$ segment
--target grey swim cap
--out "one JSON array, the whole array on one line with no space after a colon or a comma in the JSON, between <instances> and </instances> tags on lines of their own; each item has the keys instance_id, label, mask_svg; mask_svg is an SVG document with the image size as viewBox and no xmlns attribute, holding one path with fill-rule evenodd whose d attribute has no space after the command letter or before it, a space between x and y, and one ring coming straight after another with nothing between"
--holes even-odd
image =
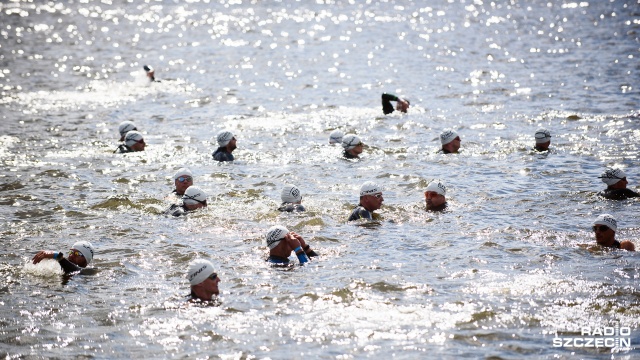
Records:
<instances>
[{"instance_id":1,"label":"grey swim cap","mask_svg":"<svg viewBox=\"0 0 640 360\"><path fill-rule=\"evenodd\" d=\"M330 133L329 143L331 144L342 143L343 137L344 136L343 132L338 129L337 129Z\"/></svg>"},{"instance_id":2,"label":"grey swim cap","mask_svg":"<svg viewBox=\"0 0 640 360\"><path fill-rule=\"evenodd\" d=\"M121 136L122 137L124 137L127 133L128 132L133 130L137 130L136 125L131 121L125 121L121 122L118 129Z\"/></svg>"},{"instance_id":3,"label":"grey swim cap","mask_svg":"<svg viewBox=\"0 0 640 360\"><path fill-rule=\"evenodd\" d=\"M434 180L430 183L429 183L425 191L435 192L443 196L446 195L446 186L439 180Z\"/></svg>"},{"instance_id":4,"label":"grey swim cap","mask_svg":"<svg viewBox=\"0 0 640 360\"><path fill-rule=\"evenodd\" d=\"M289 230L283 226L279 225L275 225L270 228L267 232L265 239L268 246L270 250L274 248L284 239L285 235L289 233Z\"/></svg>"},{"instance_id":5,"label":"grey swim cap","mask_svg":"<svg viewBox=\"0 0 640 360\"><path fill-rule=\"evenodd\" d=\"M537 144L549 142L551 138L550 132L547 129L541 128L536 131L535 135L535 139Z\"/></svg>"},{"instance_id":6,"label":"grey swim cap","mask_svg":"<svg viewBox=\"0 0 640 360\"><path fill-rule=\"evenodd\" d=\"M608 168L603 172L599 178L601 178L604 183L608 185L608 186L613 185L620 181L621 179L626 178L626 175L623 170L616 168Z\"/></svg>"},{"instance_id":7,"label":"grey swim cap","mask_svg":"<svg viewBox=\"0 0 640 360\"><path fill-rule=\"evenodd\" d=\"M192 171L187 168L180 168L174 175L174 181L178 179L178 178L182 176L186 176L193 177Z\"/></svg>"},{"instance_id":8,"label":"grey swim cap","mask_svg":"<svg viewBox=\"0 0 640 360\"><path fill-rule=\"evenodd\" d=\"M281 198L282 202L289 203L297 203L301 201L302 200L302 196L300 190L294 185L288 184L283 187L283 188L281 192Z\"/></svg>"},{"instance_id":9,"label":"grey swim cap","mask_svg":"<svg viewBox=\"0 0 640 360\"><path fill-rule=\"evenodd\" d=\"M449 129L445 129L440 135L441 145L445 145L449 143L459 136L458 135L454 130Z\"/></svg>"},{"instance_id":10,"label":"grey swim cap","mask_svg":"<svg viewBox=\"0 0 640 360\"><path fill-rule=\"evenodd\" d=\"M213 266L212 262L202 259L198 259L191 262L188 269L187 277L191 285L196 285L201 283L207 279L211 275L215 272Z\"/></svg>"},{"instance_id":11,"label":"grey swim cap","mask_svg":"<svg viewBox=\"0 0 640 360\"><path fill-rule=\"evenodd\" d=\"M356 135L354 134L346 134L342 139L342 145L345 150L350 150L354 148L358 145L362 143L361 139Z\"/></svg>"},{"instance_id":12,"label":"grey swim cap","mask_svg":"<svg viewBox=\"0 0 640 360\"><path fill-rule=\"evenodd\" d=\"M600 214L602 215L598 216L594 222L594 225L603 225L607 226L613 230L615 232L617 229L617 221L612 215L608 214Z\"/></svg>"},{"instance_id":13,"label":"grey swim cap","mask_svg":"<svg viewBox=\"0 0 640 360\"><path fill-rule=\"evenodd\" d=\"M125 145L129 147L133 146L134 144L144 140L142 135L140 132L133 130L135 131L128 131L126 135L124 141L125 141Z\"/></svg>"},{"instance_id":14,"label":"grey swim cap","mask_svg":"<svg viewBox=\"0 0 640 360\"><path fill-rule=\"evenodd\" d=\"M71 249L73 249L77 250L82 253L87 263L87 266L92 261L94 254L94 252L93 247L91 243L87 241L79 241L75 243L74 243Z\"/></svg>"},{"instance_id":15,"label":"grey swim cap","mask_svg":"<svg viewBox=\"0 0 640 360\"><path fill-rule=\"evenodd\" d=\"M372 181L368 181L363 184L362 185L360 189L360 196L371 195L382 192L382 188L379 185Z\"/></svg>"},{"instance_id":16,"label":"grey swim cap","mask_svg":"<svg viewBox=\"0 0 640 360\"><path fill-rule=\"evenodd\" d=\"M217 135L217 140L218 144L220 147L225 146L231 141L234 136L232 132L225 130L221 130Z\"/></svg>"},{"instance_id":17,"label":"grey swim cap","mask_svg":"<svg viewBox=\"0 0 640 360\"><path fill-rule=\"evenodd\" d=\"M191 185L193 186L189 186L182 197L183 203L190 205L194 205L203 202L207 201L207 194L203 190L196 186Z\"/></svg>"}]
</instances>

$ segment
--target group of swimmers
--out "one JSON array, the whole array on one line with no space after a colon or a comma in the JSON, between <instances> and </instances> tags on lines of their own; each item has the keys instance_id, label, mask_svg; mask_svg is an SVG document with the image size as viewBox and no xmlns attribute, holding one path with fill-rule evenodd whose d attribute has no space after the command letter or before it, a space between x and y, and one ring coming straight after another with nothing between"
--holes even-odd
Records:
<instances>
[{"instance_id":1,"label":"group of swimmers","mask_svg":"<svg viewBox=\"0 0 640 360\"><path fill-rule=\"evenodd\" d=\"M306 242L303 237L281 225L275 225L268 229L265 236L266 244L269 250L268 262L275 266L291 266L289 258L293 251L301 265L318 255ZM175 189L171 193L181 201L171 205L162 213L172 216L182 216L207 206L207 193L199 187L194 185L193 174L188 168L181 168L173 176ZM214 270L213 264L207 260L197 258L188 265L187 277L191 286L191 299L209 301L219 294L218 285L221 279ZM53 259L58 261L65 274L73 274L79 272L92 262L94 251L93 247L88 241L79 241L72 246L66 258L63 252L40 251L31 260L35 265L44 259ZM366 220L375 220L374 211L380 209L384 200L381 187L373 181L367 181L360 187L358 204L352 211L347 221ZM597 244L606 247L635 251L635 246L630 240L619 241L614 238L617 227L617 220L609 214L602 214L594 220L593 227ZM606 199L619 200L640 197L638 193L626 187L628 183L624 171L616 168L607 169L600 177L608 188L598 194ZM132 121L123 121L118 128L121 143L115 151L122 153L144 151L146 145L143 136ZM341 144L343 148L343 157L347 159L357 159L362 152L364 144L356 134L344 134L337 128L329 136L329 144ZM443 211L447 208L445 183L437 179L430 182L424 191L426 211ZM222 130L216 136L218 147L212 154L213 159L220 162L233 161L234 157L232 153L237 147L236 138L232 131ZM302 204L302 194L296 185L287 184L282 188L281 195L282 204L277 210L285 212L302 212L306 209ZM454 154L459 152L462 138L453 129L446 129L440 134L441 148L439 152L445 154ZM390 101L396 101L395 110L406 113L410 105L409 100L401 98L393 94L383 93L382 104L384 114L393 113L394 107ZM540 152L549 151L552 136L547 129L538 129L535 134L535 150ZM153 69L145 65L144 68L150 81L156 81Z\"/></svg>"}]
</instances>

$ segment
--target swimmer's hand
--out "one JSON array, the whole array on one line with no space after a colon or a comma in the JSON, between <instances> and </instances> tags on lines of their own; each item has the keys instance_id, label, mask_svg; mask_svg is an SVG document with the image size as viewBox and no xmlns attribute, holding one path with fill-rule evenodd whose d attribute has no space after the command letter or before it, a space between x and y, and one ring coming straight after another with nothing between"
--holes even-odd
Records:
<instances>
[{"instance_id":1,"label":"swimmer's hand","mask_svg":"<svg viewBox=\"0 0 640 360\"><path fill-rule=\"evenodd\" d=\"M50 251L41 251L37 253L32 259L33 264L37 264L43 260L44 259L53 259L54 257L54 253Z\"/></svg>"},{"instance_id":2,"label":"swimmer's hand","mask_svg":"<svg viewBox=\"0 0 640 360\"><path fill-rule=\"evenodd\" d=\"M625 240L620 242L620 248L629 251L635 251L635 246L632 242L628 240Z\"/></svg>"}]
</instances>

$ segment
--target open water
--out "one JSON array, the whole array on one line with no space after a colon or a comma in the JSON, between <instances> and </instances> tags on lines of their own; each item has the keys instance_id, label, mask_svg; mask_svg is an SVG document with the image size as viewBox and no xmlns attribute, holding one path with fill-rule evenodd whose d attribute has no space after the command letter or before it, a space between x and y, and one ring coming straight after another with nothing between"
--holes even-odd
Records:
<instances>
[{"instance_id":1,"label":"open water","mask_svg":"<svg viewBox=\"0 0 640 360\"><path fill-rule=\"evenodd\" d=\"M640 246L639 202L606 202L595 195L606 186L597 177L607 165L625 168L632 189L638 188L640 128L640 1L402 1L150 1L84 0L80 1L3 1L0 5L0 355L7 358L395 358L502 359L638 358L640 339L639 254L598 248L589 227L596 216L607 211L619 219L618 239L630 239ZM265 265L264 232L277 223L299 232L322 256L306 266L280 272ZM168 218L158 214L171 203L172 173L182 165L193 169L196 183L210 193L208 209L183 218ZM220 307L187 306L186 264L198 257L210 259L220 271L222 295ZM96 248L93 274L63 279L54 263L28 264L37 250L66 250L77 240L89 240ZM358 226L346 223L361 184L372 179L385 188L380 226ZM570 348L554 346L554 338L580 338L582 329L629 328L631 347ZM339 148L328 145L329 133L336 128L359 134L367 145L360 161L341 160ZM134 120L148 144L144 153L116 155L119 122ZM232 128L239 142L234 164L218 164L211 159L217 131ZM308 212L294 215L277 213L280 188L287 182L300 186ZM423 191L434 177L447 183L448 212L425 213ZM392 92L411 100L410 113L382 116L380 94ZM455 128L463 140L459 155L436 154L442 129ZM532 153L534 131L541 126L552 132L552 150L547 154ZM141 70L144 63L153 66L161 82L148 84Z\"/></svg>"}]
</instances>

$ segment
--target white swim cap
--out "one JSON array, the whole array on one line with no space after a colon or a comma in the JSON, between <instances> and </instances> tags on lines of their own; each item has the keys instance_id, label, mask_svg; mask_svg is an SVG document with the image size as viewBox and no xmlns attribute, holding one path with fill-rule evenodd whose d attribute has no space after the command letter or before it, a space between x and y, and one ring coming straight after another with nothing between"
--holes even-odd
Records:
<instances>
[{"instance_id":1,"label":"white swim cap","mask_svg":"<svg viewBox=\"0 0 640 360\"><path fill-rule=\"evenodd\" d=\"M358 145L362 143L361 139L356 135L354 134L346 134L342 139L342 145L345 150L349 150L354 148Z\"/></svg>"},{"instance_id":2,"label":"white swim cap","mask_svg":"<svg viewBox=\"0 0 640 360\"><path fill-rule=\"evenodd\" d=\"M601 178L604 183L608 185L608 186L613 185L620 181L621 179L626 178L626 175L623 170L616 168L608 168L603 172L599 178Z\"/></svg>"},{"instance_id":3,"label":"white swim cap","mask_svg":"<svg viewBox=\"0 0 640 360\"><path fill-rule=\"evenodd\" d=\"M225 146L231 141L234 136L231 132L226 130L221 130L217 135L217 140L218 144L220 147Z\"/></svg>"},{"instance_id":4,"label":"white swim cap","mask_svg":"<svg viewBox=\"0 0 640 360\"><path fill-rule=\"evenodd\" d=\"M281 192L281 196L282 202L287 203L297 203L301 201L302 200L302 196L300 190L294 185L288 184L283 187L283 188Z\"/></svg>"},{"instance_id":5,"label":"white swim cap","mask_svg":"<svg viewBox=\"0 0 640 360\"><path fill-rule=\"evenodd\" d=\"M378 193L381 193L382 191L381 187L376 184L375 182L371 181L367 181L361 186L360 191L360 196L371 195Z\"/></svg>"},{"instance_id":6,"label":"white swim cap","mask_svg":"<svg viewBox=\"0 0 640 360\"><path fill-rule=\"evenodd\" d=\"M541 128L536 131L535 135L535 139L537 144L549 142L551 138L550 132L547 129Z\"/></svg>"},{"instance_id":7,"label":"white swim cap","mask_svg":"<svg viewBox=\"0 0 640 360\"><path fill-rule=\"evenodd\" d=\"M180 168L174 175L174 181L178 179L178 178L182 176L186 176L193 177L192 171L187 168Z\"/></svg>"},{"instance_id":8,"label":"white swim cap","mask_svg":"<svg viewBox=\"0 0 640 360\"><path fill-rule=\"evenodd\" d=\"M454 130L449 129L445 129L440 135L441 145L445 145L449 143L459 136L458 135Z\"/></svg>"},{"instance_id":9,"label":"white swim cap","mask_svg":"<svg viewBox=\"0 0 640 360\"><path fill-rule=\"evenodd\" d=\"M137 130L136 125L131 121L124 121L122 122L121 122L118 129L121 136L124 137L128 131Z\"/></svg>"},{"instance_id":10,"label":"white swim cap","mask_svg":"<svg viewBox=\"0 0 640 360\"><path fill-rule=\"evenodd\" d=\"M337 129L330 133L329 143L331 144L342 143L343 137L344 136L343 132L338 129Z\"/></svg>"},{"instance_id":11,"label":"white swim cap","mask_svg":"<svg viewBox=\"0 0 640 360\"><path fill-rule=\"evenodd\" d=\"M598 216L594 222L594 225L603 225L607 226L613 230L615 232L617 229L617 221L612 215L608 214L600 214L602 215Z\"/></svg>"},{"instance_id":12,"label":"white swim cap","mask_svg":"<svg viewBox=\"0 0 640 360\"><path fill-rule=\"evenodd\" d=\"M144 140L142 135L140 132L136 131L129 131L125 136L125 145L130 147L134 145L136 143Z\"/></svg>"},{"instance_id":13,"label":"white swim cap","mask_svg":"<svg viewBox=\"0 0 640 360\"><path fill-rule=\"evenodd\" d=\"M189 186L182 197L183 202L186 204L193 205L207 201L207 194L203 190L196 186Z\"/></svg>"},{"instance_id":14,"label":"white swim cap","mask_svg":"<svg viewBox=\"0 0 640 360\"><path fill-rule=\"evenodd\" d=\"M289 233L289 230L283 226L279 225L275 225L270 228L267 232L266 237L266 242L269 249L273 249L284 239L285 235Z\"/></svg>"},{"instance_id":15,"label":"white swim cap","mask_svg":"<svg viewBox=\"0 0 640 360\"><path fill-rule=\"evenodd\" d=\"M427 185L426 191L435 192L439 194L440 195L445 196L446 194L446 186L439 180L433 180L432 182Z\"/></svg>"},{"instance_id":16,"label":"white swim cap","mask_svg":"<svg viewBox=\"0 0 640 360\"><path fill-rule=\"evenodd\" d=\"M189 266L188 271L187 277L191 285L196 285L201 283L204 281L215 272L213 266L213 265L210 261L202 259L198 259L191 262Z\"/></svg>"},{"instance_id":17,"label":"white swim cap","mask_svg":"<svg viewBox=\"0 0 640 360\"><path fill-rule=\"evenodd\" d=\"M72 247L72 249L78 250L78 251L82 253L87 263L87 266L92 261L94 254L93 246L87 241L79 241L75 243L74 243Z\"/></svg>"}]
</instances>

